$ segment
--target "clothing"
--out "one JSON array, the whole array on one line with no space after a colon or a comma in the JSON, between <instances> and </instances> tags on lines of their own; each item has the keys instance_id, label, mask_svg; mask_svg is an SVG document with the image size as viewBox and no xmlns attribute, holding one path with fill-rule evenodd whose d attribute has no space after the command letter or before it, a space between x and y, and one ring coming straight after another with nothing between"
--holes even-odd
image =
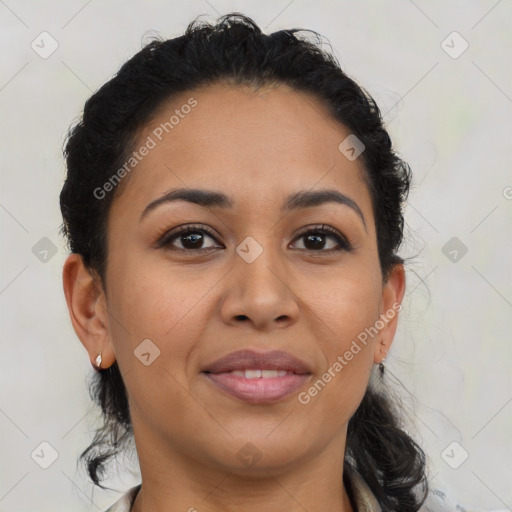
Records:
<instances>
[{"instance_id":1,"label":"clothing","mask_svg":"<svg viewBox=\"0 0 512 512\"><path fill-rule=\"evenodd\" d=\"M344 473L344 479L347 491L353 502L354 512L382 512L381 508L373 494L359 473L346 465ZM473 509L468 509L463 507L459 504L449 497L447 493L439 490L432 490L426 502L421 509L421 512L479 512ZM104 512L129 512L137 494L141 487L141 484L133 487L109 508Z\"/></svg>"}]
</instances>

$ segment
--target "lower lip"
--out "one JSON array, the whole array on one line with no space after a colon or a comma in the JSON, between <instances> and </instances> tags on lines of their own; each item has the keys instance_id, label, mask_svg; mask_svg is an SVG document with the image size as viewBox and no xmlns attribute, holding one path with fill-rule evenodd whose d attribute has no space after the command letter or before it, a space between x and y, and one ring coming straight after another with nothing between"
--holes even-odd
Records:
<instances>
[{"instance_id":1,"label":"lower lip","mask_svg":"<svg viewBox=\"0 0 512 512\"><path fill-rule=\"evenodd\" d=\"M311 374L293 374L280 377L270 378L258 378L250 379L228 373L222 373L216 374L204 372L209 381L219 388L237 398L249 403L258 404L274 402L284 398L290 395L302 387L309 378Z\"/></svg>"}]
</instances>

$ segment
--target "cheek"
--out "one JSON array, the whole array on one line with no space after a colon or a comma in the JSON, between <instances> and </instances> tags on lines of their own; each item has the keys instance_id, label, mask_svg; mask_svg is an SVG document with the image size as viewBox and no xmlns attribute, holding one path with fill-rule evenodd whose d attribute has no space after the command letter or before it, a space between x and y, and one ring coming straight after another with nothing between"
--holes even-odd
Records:
<instances>
[{"instance_id":1,"label":"cheek","mask_svg":"<svg viewBox=\"0 0 512 512\"><path fill-rule=\"evenodd\" d=\"M324 436L329 437L342 426L347 424L359 405L367 388L373 364L373 349L375 341L367 333L375 321L378 304L375 295L369 292L363 294L360 288L358 293L338 295L336 308L331 307L330 315L322 317L330 328L324 338L318 337L317 340L325 358L325 366L297 398L306 416L322 418Z\"/></svg>"},{"instance_id":2,"label":"cheek","mask_svg":"<svg viewBox=\"0 0 512 512\"><path fill-rule=\"evenodd\" d=\"M160 428L158 421L164 418L169 418L178 413L183 415L192 406L188 390L187 361L199 335L197 331L201 326L200 314L204 314L201 299L205 291L187 283L184 277L167 282L161 271L158 273L141 265L124 265L123 275L118 274L112 288L112 301L109 307L112 311L110 330L118 362L130 401L130 407L136 407L145 417L153 416L147 411L158 411L154 418L156 428ZM163 403L167 404L165 412L160 409ZM161 425L167 425L168 421L162 421Z\"/></svg>"},{"instance_id":3,"label":"cheek","mask_svg":"<svg viewBox=\"0 0 512 512\"><path fill-rule=\"evenodd\" d=\"M170 271L136 258L131 258L118 263L117 268L123 271L112 271L110 285L112 299L108 306L111 313L110 331L120 365L125 368L131 368L139 346L143 341L149 339L155 346L154 351L159 354L160 362L165 361L166 367L172 369L173 373L184 371L184 360L197 340L204 316L205 294L218 281L218 277L204 274L199 278L193 279L190 273L174 270ZM153 346L146 341L148 347Z\"/></svg>"},{"instance_id":4,"label":"cheek","mask_svg":"<svg viewBox=\"0 0 512 512\"><path fill-rule=\"evenodd\" d=\"M315 337L319 349L324 353L325 365L319 378L326 384L325 390L320 382L316 387L324 395L320 401L329 407L339 408L341 413L356 407L365 391L373 364L373 349L376 339L375 323L379 318L381 290L377 284L380 278L369 271L361 273L347 274L328 287L324 287L325 294L317 293L314 306L314 314L323 321L316 323L321 330ZM314 396L317 391L311 390Z\"/></svg>"},{"instance_id":5,"label":"cheek","mask_svg":"<svg viewBox=\"0 0 512 512\"><path fill-rule=\"evenodd\" d=\"M379 284L381 279L377 272L369 266L365 268L348 268L333 279L326 280L316 293L315 303L316 313L322 317L329 342L328 347L332 350L344 350L345 345L355 338L367 328L374 324L379 315L382 290Z\"/></svg>"}]
</instances>

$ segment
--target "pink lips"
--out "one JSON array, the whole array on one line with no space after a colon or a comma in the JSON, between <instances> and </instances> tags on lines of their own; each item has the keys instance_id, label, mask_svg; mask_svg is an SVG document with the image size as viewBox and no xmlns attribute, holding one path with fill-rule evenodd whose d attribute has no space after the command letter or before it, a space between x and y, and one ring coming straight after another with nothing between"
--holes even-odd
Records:
<instances>
[{"instance_id":1,"label":"pink lips","mask_svg":"<svg viewBox=\"0 0 512 512\"><path fill-rule=\"evenodd\" d=\"M202 372L212 384L235 397L250 403L257 404L277 401L291 394L304 385L311 375L311 369L305 362L283 351L273 351L261 353L248 350L240 350L220 359L209 365ZM263 376L259 378L259 373L255 370L263 370ZM249 370L246 376L244 370Z\"/></svg>"}]
</instances>

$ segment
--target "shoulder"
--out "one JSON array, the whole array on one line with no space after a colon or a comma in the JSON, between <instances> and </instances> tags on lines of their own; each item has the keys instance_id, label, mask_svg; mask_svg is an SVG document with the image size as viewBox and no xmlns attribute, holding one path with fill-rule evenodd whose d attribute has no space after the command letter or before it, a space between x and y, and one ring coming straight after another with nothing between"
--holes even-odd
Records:
<instances>
[{"instance_id":1,"label":"shoulder","mask_svg":"<svg viewBox=\"0 0 512 512\"><path fill-rule=\"evenodd\" d=\"M431 489L427 498L420 511L421 512L503 512L496 510L492 511L467 507L458 502L447 490ZM359 510L363 512L381 512L381 508L360 474L351 467L347 472L347 482L349 482L351 493L357 504ZM131 507L136 496L142 485L140 484L130 489L104 512L130 512Z\"/></svg>"},{"instance_id":2,"label":"shoulder","mask_svg":"<svg viewBox=\"0 0 512 512\"><path fill-rule=\"evenodd\" d=\"M473 508L462 504L447 490L435 489L431 489L425 502L422 507L420 512L499 512L501 511L486 509L487 510Z\"/></svg>"},{"instance_id":3,"label":"shoulder","mask_svg":"<svg viewBox=\"0 0 512 512\"><path fill-rule=\"evenodd\" d=\"M141 483L140 485L135 486L130 489L120 498L104 512L129 512L137 494L141 487Z\"/></svg>"},{"instance_id":4,"label":"shoulder","mask_svg":"<svg viewBox=\"0 0 512 512\"><path fill-rule=\"evenodd\" d=\"M350 493L358 511L365 512L382 512L381 507L361 475L353 468L347 465L345 472L345 482L350 489ZM421 508L419 512L504 512L502 511L477 509L463 505L447 490L441 489L430 489L428 496Z\"/></svg>"}]
</instances>

